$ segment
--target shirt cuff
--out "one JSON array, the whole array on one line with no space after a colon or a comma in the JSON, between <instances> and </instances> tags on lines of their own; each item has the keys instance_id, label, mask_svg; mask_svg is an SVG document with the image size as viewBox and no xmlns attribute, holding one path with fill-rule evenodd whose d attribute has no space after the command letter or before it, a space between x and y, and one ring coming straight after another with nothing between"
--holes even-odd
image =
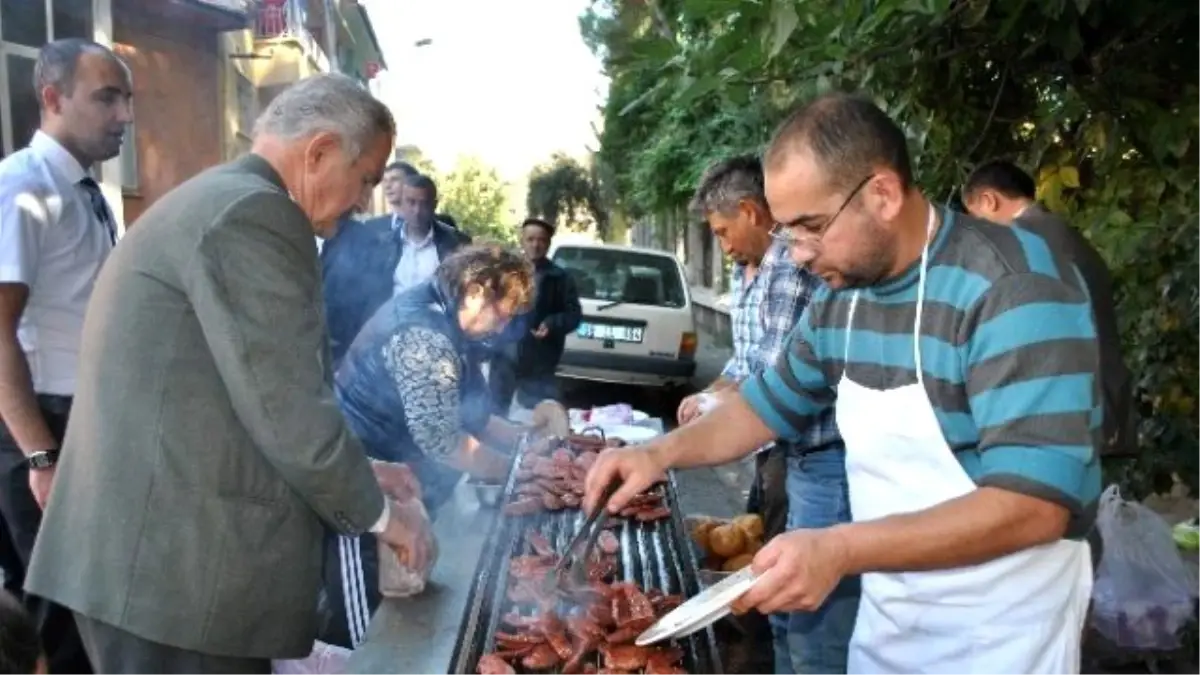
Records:
<instances>
[{"instance_id":1,"label":"shirt cuff","mask_svg":"<svg viewBox=\"0 0 1200 675\"><path fill-rule=\"evenodd\" d=\"M382 513L373 526L368 531L374 534L382 533L386 528L386 526L390 517L390 500L385 496Z\"/></svg>"}]
</instances>

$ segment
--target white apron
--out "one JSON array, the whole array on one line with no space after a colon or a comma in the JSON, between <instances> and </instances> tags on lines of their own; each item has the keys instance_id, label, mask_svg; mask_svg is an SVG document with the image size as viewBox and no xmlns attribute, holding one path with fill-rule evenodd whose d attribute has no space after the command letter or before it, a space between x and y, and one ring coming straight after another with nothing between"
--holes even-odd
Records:
<instances>
[{"instance_id":1,"label":"white apron","mask_svg":"<svg viewBox=\"0 0 1200 675\"><path fill-rule=\"evenodd\" d=\"M862 596L848 656L849 673L1079 673L1081 633L1092 587L1091 561L1086 542L1060 540L978 565L941 571L863 574ZM926 509L977 489L947 445L923 384L919 340L929 242L937 217L931 204L925 248L922 253L915 324L913 330L917 383L889 390L874 390L851 381L844 372L837 389L836 418L846 446L846 464L853 520L870 520ZM848 336L859 296L854 292L847 325Z\"/></svg>"}]
</instances>

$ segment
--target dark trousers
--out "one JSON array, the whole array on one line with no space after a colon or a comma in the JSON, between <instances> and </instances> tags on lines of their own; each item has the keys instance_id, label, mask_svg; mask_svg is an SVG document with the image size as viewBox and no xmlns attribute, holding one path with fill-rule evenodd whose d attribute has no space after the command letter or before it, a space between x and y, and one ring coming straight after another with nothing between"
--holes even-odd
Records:
<instances>
[{"instance_id":1,"label":"dark trousers","mask_svg":"<svg viewBox=\"0 0 1200 675\"><path fill-rule=\"evenodd\" d=\"M149 641L116 627L75 613L74 618L78 625L78 630L98 673L227 673L266 674L271 672L271 662L267 659L212 655Z\"/></svg>"},{"instance_id":2,"label":"dark trousers","mask_svg":"<svg viewBox=\"0 0 1200 675\"><path fill-rule=\"evenodd\" d=\"M517 364L508 356L498 355L489 362L489 386L494 414L503 418L507 418L515 395L518 404L525 408L532 408L546 399L558 400L559 395L557 382L553 374L531 374L519 372Z\"/></svg>"},{"instance_id":3,"label":"dark trousers","mask_svg":"<svg viewBox=\"0 0 1200 675\"><path fill-rule=\"evenodd\" d=\"M23 591L24 579L43 514L29 487L29 470L24 456L6 427L0 423L0 540L0 562L5 578L4 587L21 600L37 627L51 673L92 673L70 611L63 607ZM56 441L61 444L64 435L70 408L70 397L38 395L39 407Z\"/></svg>"},{"instance_id":4,"label":"dark trousers","mask_svg":"<svg viewBox=\"0 0 1200 675\"><path fill-rule=\"evenodd\" d=\"M492 406L492 411L494 415L507 419L517 386L515 363L512 359L505 355L497 354L489 362L488 384Z\"/></svg>"},{"instance_id":5,"label":"dark trousers","mask_svg":"<svg viewBox=\"0 0 1200 675\"><path fill-rule=\"evenodd\" d=\"M353 650L364 641L372 618L383 598L379 590L378 539L373 535L351 537L328 531L325 535L323 585L319 603L320 626L317 639L326 643Z\"/></svg>"}]
</instances>

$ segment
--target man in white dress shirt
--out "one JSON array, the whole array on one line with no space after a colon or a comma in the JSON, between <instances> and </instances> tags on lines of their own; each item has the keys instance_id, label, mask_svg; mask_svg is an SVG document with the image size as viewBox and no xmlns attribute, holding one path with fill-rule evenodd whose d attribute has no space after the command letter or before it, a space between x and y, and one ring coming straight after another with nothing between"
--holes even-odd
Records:
<instances>
[{"instance_id":1,"label":"man in white dress shirt","mask_svg":"<svg viewBox=\"0 0 1200 675\"><path fill-rule=\"evenodd\" d=\"M401 255L394 274L394 295L432 278L440 262L440 256L434 241L436 220L434 216L437 200L437 187L431 178L420 174L405 179L398 216L393 221L397 236L402 237Z\"/></svg>"},{"instance_id":2,"label":"man in white dress shirt","mask_svg":"<svg viewBox=\"0 0 1200 675\"><path fill-rule=\"evenodd\" d=\"M90 170L93 165L117 156L132 116L130 71L108 48L86 40L70 39L48 43L39 54L33 82L41 109L41 126L27 147L0 161L0 479L0 555L7 589L21 597L37 624L52 672L91 672L69 611L21 591L25 573L49 493L74 391L83 316L96 277L115 241L115 221Z\"/></svg>"}]
</instances>

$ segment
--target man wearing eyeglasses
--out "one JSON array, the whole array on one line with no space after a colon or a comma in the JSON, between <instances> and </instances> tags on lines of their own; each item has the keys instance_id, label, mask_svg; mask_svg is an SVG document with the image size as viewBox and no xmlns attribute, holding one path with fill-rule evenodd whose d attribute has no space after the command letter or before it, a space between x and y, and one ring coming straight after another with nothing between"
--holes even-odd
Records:
<instances>
[{"instance_id":1,"label":"man wearing eyeglasses","mask_svg":"<svg viewBox=\"0 0 1200 675\"><path fill-rule=\"evenodd\" d=\"M734 293L731 311L734 353L718 379L704 392L685 398L678 411L679 423L685 424L701 417L701 398L706 393L719 399L736 391L739 384L769 369L785 350L789 335L821 280L792 262L786 242L771 236L773 221L764 195L762 162L755 156L740 156L718 162L706 171L692 200L691 211L705 219L726 254L734 260ZM768 443L757 451L755 480L747 510L762 515L766 542L788 529L828 527L850 521L844 450L831 410L797 442ZM775 673L845 673L847 646L853 629L858 599L858 579L850 576L818 612L775 613L770 618L774 640Z\"/></svg>"},{"instance_id":2,"label":"man wearing eyeglasses","mask_svg":"<svg viewBox=\"0 0 1200 675\"><path fill-rule=\"evenodd\" d=\"M1092 586L1092 566L1084 536L1092 524L1101 481L1097 454L1101 422L1098 345L1087 293L1068 258L1029 230L1000 226L937 207L915 185L903 132L868 100L834 93L795 111L776 132L764 161L767 202L796 260L824 279L792 336L787 355L711 413L646 446L604 453L587 477L585 508L592 509L608 480L623 480L607 508L618 510L669 467L717 464L741 456L773 438L796 439L831 406L844 441L853 524L787 532L763 548L751 564L758 581L733 607L768 612L818 608L844 577L862 573L862 596L848 658L848 672L1079 673L1081 632Z\"/></svg>"}]
</instances>

